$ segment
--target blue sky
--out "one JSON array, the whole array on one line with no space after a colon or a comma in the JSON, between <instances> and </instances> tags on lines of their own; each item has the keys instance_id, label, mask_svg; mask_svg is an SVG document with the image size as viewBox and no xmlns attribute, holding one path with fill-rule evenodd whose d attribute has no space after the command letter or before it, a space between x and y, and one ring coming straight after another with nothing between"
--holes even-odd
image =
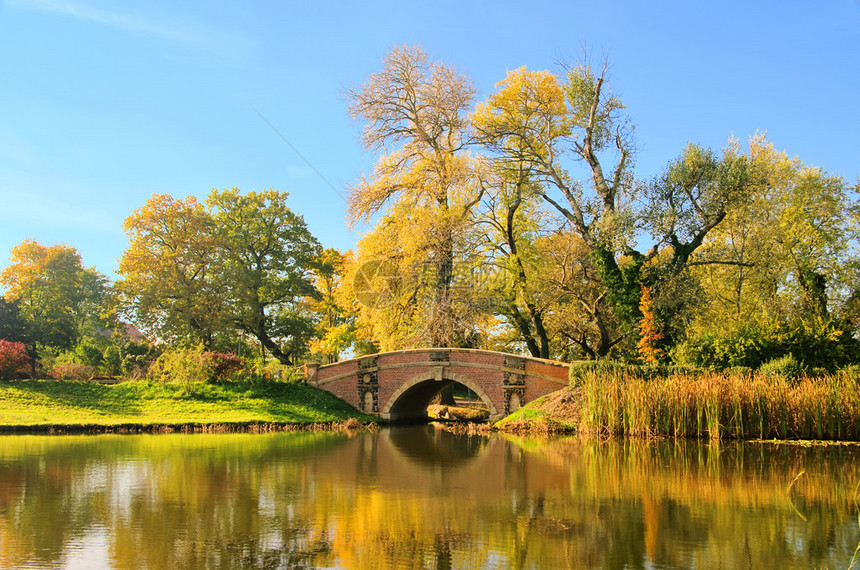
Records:
<instances>
[{"instance_id":1,"label":"blue sky","mask_svg":"<svg viewBox=\"0 0 860 570\"><path fill-rule=\"evenodd\" d=\"M763 130L776 147L854 183L860 172L860 0L784 1L536 1L337 2L217 1L0 0L0 267L6 265L10 249L28 237L49 245L64 243L79 249L85 264L111 276L127 243L120 224L154 193L205 197L212 188L275 189L290 191L290 204L327 248L352 249L364 228L347 229L344 216L346 187L371 170L375 157L364 152L358 139L360 127L348 117L344 92L381 68L380 59L395 45L420 44L433 58L455 66L473 79L483 100L512 68L556 69L559 61L575 62L586 47L594 60L609 59L611 88L622 97L637 128L637 177L653 177L691 141L718 150L732 134L743 141ZM267 123L299 151L300 157Z\"/></svg>"}]
</instances>

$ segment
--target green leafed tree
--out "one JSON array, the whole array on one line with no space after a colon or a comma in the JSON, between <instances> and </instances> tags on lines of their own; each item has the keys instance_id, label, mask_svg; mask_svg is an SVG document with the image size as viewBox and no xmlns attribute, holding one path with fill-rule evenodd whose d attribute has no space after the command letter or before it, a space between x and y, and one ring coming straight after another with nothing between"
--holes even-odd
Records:
<instances>
[{"instance_id":1,"label":"green leafed tree","mask_svg":"<svg viewBox=\"0 0 860 570\"><path fill-rule=\"evenodd\" d=\"M690 327L688 347L694 361L717 367L735 364L756 366L769 359L791 353L799 361L827 367L851 361L850 353L856 351L852 310L857 287L858 250L857 197L855 191L841 178L804 164L798 159L776 150L761 134L751 139L746 158L756 178L745 200L727 212L724 222L709 235L691 260L692 274L700 284L703 296Z\"/></svg>"},{"instance_id":2,"label":"green leafed tree","mask_svg":"<svg viewBox=\"0 0 860 570\"><path fill-rule=\"evenodd\" d=\"M29 327L27 323L21 315L18 301L9 301L4 297L0 296L0 339L5 339L12 342L17 342L30 343L30 338Z\"/></svg>"},{"instance_id":3,"label":"green leafed tree","mask_svg":"<svg viewBox=\"0 0 860 570\"><path fill-rule=\"evenodd\" d=\"M283 364L293 364L305 352L314 328L314 316L308 309L306 298L314 295L313 274L320 248L301 217L286 206L287 193L274 191L242 193L235 188L227 190L213 190L203 205L191 196L181 201L165 195L155 196L126 220L125 226L131 242L120 263L121 280L116 287L129 315L143 328L158 338L191 346L201 344L207 349L232 347L239 336L250 335Z\"/></svg>"},{"instance_id":4,"label":"green leafed tree","mask_svg":"<svg viewBox=\"0 0 860 570\"><path fill-rule=\"evenodd\" d=\"M213 261L226 292L227 312L234 326L256 337L263 347L284 364L295 364L298 358L307 352L307 345L314 332L314 316L306 300L318 294L314 285L315 273L322 250L318 242L308 229L302 217L291 211L286 204L288 193L273 190L244 193L235 188L229 190L213 191L206 201L211 213L213 233L217 247Z\"/></svg>"},{"instance_id":5,"label":"green leafed tree","mask_svg":"<svg viewBox=\"0 0 860 570\"><path fill-rule=\"evenodd\" d=\"M125 308L125 316L136 323L149 336L169 342L195 346L202 343L208 349L218 347L219 338L231 334L226 302L226 283L216 267L219 249L211 215L192 195L181 201L168 195L153 195L144 206L134 211L123 224L130 241L120 260L118 272L122 277L115 285L120 304Z\"/></svg>"}]
</instances>

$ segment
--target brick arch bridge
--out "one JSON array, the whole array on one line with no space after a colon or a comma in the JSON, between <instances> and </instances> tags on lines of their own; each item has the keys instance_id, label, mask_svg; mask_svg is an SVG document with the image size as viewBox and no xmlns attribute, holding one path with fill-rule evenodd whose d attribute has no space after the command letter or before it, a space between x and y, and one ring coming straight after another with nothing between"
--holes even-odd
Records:
<instances>
[{"instance_id":1,"label":"brick arch bridge","mask_svg":"<svg viewBox=\"0 0 860 570\"><path fill-rule=\"evenodd\" d=\"M477 394L490 411L490 420L496 420L518 409L521 405L568 385L568 365L560 362L484 350L431 348L397 351L365 356L327 365L310 363L305 366L305 378L308 384L331 392L359 410L392 421L427 418L426 408L443 388L454 383L462 384Z\"/></svg>"}]
</instances>

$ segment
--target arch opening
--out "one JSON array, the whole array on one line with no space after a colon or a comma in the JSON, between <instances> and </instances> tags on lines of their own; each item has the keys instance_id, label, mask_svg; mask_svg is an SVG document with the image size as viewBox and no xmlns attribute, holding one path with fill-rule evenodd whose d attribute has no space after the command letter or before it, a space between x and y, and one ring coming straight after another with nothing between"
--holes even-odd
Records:
<instances>
[{"instance_id":1,"label":"arch opening","mask_svg":"<svg viewBox=\"0 0 860 570\"><path fill-rule=\"evenodd\" d=\"M406 382L392 396L381 411L381 416L393 422L426 422L433 419L428 409L437 397L445 388L453 387L455 406L463 404L476 411L477 416L497 417L496 407L483 390L478 386L467 379L461 377L451 378L445 377L440 380L424 375L419 375ZM482 414L478 411L482 409L486 412Z\"/></svg>"}]
</instances>

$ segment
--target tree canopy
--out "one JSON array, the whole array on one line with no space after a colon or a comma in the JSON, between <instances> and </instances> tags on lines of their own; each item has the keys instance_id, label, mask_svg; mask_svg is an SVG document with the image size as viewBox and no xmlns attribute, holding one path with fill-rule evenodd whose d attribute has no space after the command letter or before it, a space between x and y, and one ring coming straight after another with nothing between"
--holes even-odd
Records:
<instances>
[{"instance_id":1,"label":"tree canopy","mask_svg":"<svg viewBox=\"0 0 860 570\"><path fill-rule=\"evenodd\" d=\"M0 273L0 337L88 356L92 344L117 322L113 313L140 328L153 340L198 351L254 348L292 367L311 357L330 363L349 355L423 346L491 348L562 360L612 358L653 364L675 362L711 367L758 366L787 354L809 368L860 363L860 187L779 150L761 132L752 135L747 146L732 138L719 150L688 142L657 174L637 174L635 124L610 80L607 64L575 63L552 70L513 69L480 102L471 80L452 65L436 61L419 47L397 46L364 82L347 90L349 113L361 126L361 141L376 163L349 188L347 220L368 225L354 251L324 250L281 191L213 190L204 201L155 194L123 223L130 242L120 262L117 283L84 266L75 248L26 241L12 249L9 265Z\"/></svg>"},{"instance_id":2,"label":"tree canopy","mask_svg":"<svg viewBox=\"0 0 860 570\"><path fill-rule=\"evenodd\" d=\"M314 325L312 316L304 310L303 299L314 294L313 274L321 247L308 230L303 219L286 207L287 193L275 191L242 193L236 188L222 191L213 190L203 205L191 197L181 200L157 194L125 221L131 242L121 261L119 273L124 277L116 284L131 318L156 337L191 344L201 343L208 348L229 346L241 334L253 335L277 360L291 364L295 356L304 352Z\"/></svg>"}]
</instances>

